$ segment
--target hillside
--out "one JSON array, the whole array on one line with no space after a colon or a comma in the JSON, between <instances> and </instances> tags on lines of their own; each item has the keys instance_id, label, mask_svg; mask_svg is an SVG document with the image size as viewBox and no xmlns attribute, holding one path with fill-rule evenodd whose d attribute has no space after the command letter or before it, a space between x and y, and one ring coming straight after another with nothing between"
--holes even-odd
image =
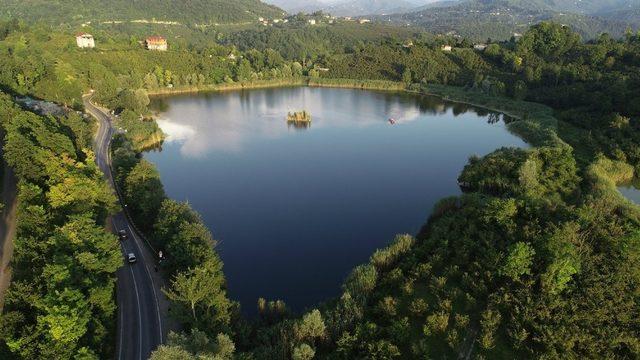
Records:
<instances>
[{"instance_id":1,"label":"hillside","mask_svg":"<svg viewBox=\"0 0 640 360\"><path fill-rule=\"evenodd\" d=\"M380 22L362 26L354 22L340 22L330 26L321 26L263 27L227 34L221 42L226 45L234 46L243 51L248 51L252 49L263 51L267 49L274 49L287 59L299 59L302 54L309 57L319 54L332 54L348 52L355 48L360 44L369 43L380 43L389 39L428 38L429 34L416 28L395 26Z\"/></svg>"},{"instance_id":2,"label":"hillside","mask_svg":"<svg viewBox=\"0 0 640 360\"><path fill-rule=\"evenodd\" d=\"M265 0L266 3L272 4L286 10L291 13L296 13L301 12L308 13L320 10L330 13L337 16L353 16L378 15L400 13L415 11L422 7L426 7L439 1L437 0L339 0L335 1L327 0L312 0L304 2L293 0Z\"/></svg>"},{"instance_id":3,"label":"hillside","mask_svg":"<svg viewBox=\"0 0 640 360\"><path fill-rule=\"evenodd\" d=\"M524 8L532 10L562 12L566 12L578 14L591 14L591 15L619 10L626 8L636 7L640 4L640 0L547 0L455 0L450 2L473 4L478 4L488 6L492 5L497 6L497 5L507 7Z\"/></svg>"},{"instance_id":4,"label":"hillside","mask_svg":"<svg viewBox=\"0 0 640 360\"><path fill-rule=\"evenodd\" d=\"M561 12L568 12L584 14L595 14L603 12L607 12L621 9L627 7L640 5L639 0L565 0L509 0L509 2L527 6L536 6L542 9L544 9Z\"/></svg>"},{"instance_id":5,"label":"hillside","mask_svg":"<svg viewBox=\"0 0 640 360\"><path fill-rule=\"evenodd\" d=\"M264 3L271 4L283 9L292 14L299 13L299 12L308 13L323 9L327 5L319 0L311 0L303 2L296 0L265 0Z\"/></svg>"},{"instance_id":6,"label":"hillside","mask_svg":"<svg viewBox=\"0 0 640 360\"><path fill-rule=\"evenodd\" d=\"M550 20L570 26L585 38L594 38L605 31L616 37L621 36L630 24L612 17L608 18L572 13L564 13L548 9L551 2L543 1L495 0L474 0L451 6L425 8L419 11L380 18L382 20L390 20L398 24L408 24L420 26L434 33L452 33L476 40L483 40L487 38L500 39L508 39L515 33L524 32L529 26L543 21ZM559 0L553 6L559 6Z\"/></svg>"},{"instance_id":7,"label":"hillside","mask_svg":"<svg viewBox=\"0 0 640 360\"><path fill-rule=\"evenodd\" d=\"M524 9L545 12L568 13L586 15L595 15L616 13L625 16L624 11L640 7L640 0L513 0L394 0L311 0L307 2L301 2L294 0L266 0L265 2L275 5L292 13L303 12L309 13L318 10L322 10L338 16L348 16L375 15L416 12L436 7L447 7L462 4L466 6L496 6L510 8Z\"/></svg>"},{"instance_id":8,"label":"hillside","mask_svg":"<svg viewBox=\"0 0 640 360\"><path fill-rule=\"evenodd\" d=\"M135 1L125 0L61 0L57 1L39 0L0 0L0 20L15 17L30 22L65 23L79 23L91 21L107 21L148 20L167 21L194 24L227 23L244 22L254 20L260 17L272 18L283 16L283 11L275 6L265 4L258 0L149 0L139 0Z\"/></svg>"},{"instance_id":9,"label":"hillside","mask_svg":"<svg viewBox=\"0 0 640 360\"><path fill-rule=\"evenodd\" d=\"M348 0L326 7L324 10L336 16L352 16L378 14L388 14L404 12L416 8L416 3L404 0Z\"/></svg>"},{"instance_id":10,"label":"hillside","mask_svg":"<svg viewBox=\"0 0 640 360\"><path fill-rule=\"evenodd\" d=\"M597 14L600 17L616 21L621 21L628 22L632 27L636 28L640 28L640 5L636 6Z\"/></svg>"}]
</instances>

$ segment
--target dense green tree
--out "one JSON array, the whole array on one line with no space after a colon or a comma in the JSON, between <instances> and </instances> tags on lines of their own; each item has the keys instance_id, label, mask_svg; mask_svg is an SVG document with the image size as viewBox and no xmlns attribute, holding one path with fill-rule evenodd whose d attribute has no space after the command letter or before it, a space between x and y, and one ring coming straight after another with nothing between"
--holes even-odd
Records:
<instances>
[{"instance_id":1,"label":"dense green tree","mask_svg":"<svg viewBox=\"0 0 640 360\"><path fill-rule=\"evenodd\" d=\"M312 341L317 339L321 339L325 337L326 333L326 327L321 314L319 310L315 309L303 316L301 322L297 325L295 329L296 337L300 340Z\"/></svg>"},{"instance_id":2,"label":"dense green tree","mask_svg":"<svg viewBox=\"0 0 640 360\"><path fill-rule=\"evenodd\" d=\"M531 271L531 267L535 253L535 250L529 245L522 242L518 242L509 247L507 256L504 262L504 264L501 270L501 274L510 277L514 280L519 280L522 275L530 275Z\"/></svg>"},{"instance_id":3,"label":"dense green tree","mask_svg":"<svg viewBox=\"0 0 640 360\"><path fill-rule=\"evenodd\" d=\"M122 109L130 110L138 114L145 113L150 101L145 90L141 89L135 90L125 89L120 92L117 97L117 108Z\"/></svg>"},{"instance_id":4,"label":"dense green tree","mask_svg":"<svg viewBox=\"0 0 640 360\"><path fill-rule=\"evenodd\" d=\"M562 56L566 53L574 48L580 41L580 37L568 27L558 24L550 22L543 22L533 26L522 38L518 43L518 51L523 53L532 52L546 59L555 59Z\"/></svg>"},{"instance_id":5,"label":"dense green tree","mask_svg":"<svg viewBox=\"0 0 640 360\"><path fill-rule=\"evenodd\" d=\"M179 347L175 346L161 345L158 349L154 351L150 358L152 360L195 360L196 357L185 350Z\"/></svg>"},{"instance_id":6,"label":"dense green tree","mask_svg":"<svg viewBox=\"0 0 640 360\"><path fill-rule=\"evenodd\" d=\"M162 345L152 354L151 359L167 360L180 359L205 359L230 360L234 358L235 349L235 345L231 339L227 335L220 333L216 337L214 342L203 332L194 328L190 334L178 334L171 332L168 337L167 345Z\"/></svg>"},{"instance_id":7,"label":"dense green tree","mask_svg":"<svg viewBox=\"0 0 640 360\"><path fill-rule=\"evenodd\" d=\"M125 200L128 207L136 219L139 225L146 229L151 227L156 217L165 195L159 174L153 165L146 160L142 160L133 167L124 180L125 188Z\"/></svg>"},{"instance_id":8,"label":"dense green tree","mask_svg":"<svg viewBox=\"0 0 640 360\"><path fill-rule=\"evenodd\" d=\"M295 360L309 360L313 359L315 355L315 351L312 347L307 344L302 344L294 348L292 355L292 359Z\"/></svg>"},{"instance_id":9,"label":"dense green tree","mask_svg":"<svg viewBox=\"0 0 640 360\"><path fill-rule=\"evenodd\" d=\"M174 277L169 288L165 292L168 298L174 302L178 308L174 310L177 316L184 317L186 312L191 318L186 322L196 325L200 324L202 328L213 329L223 329L229 324L231 303L226 296L224 278L222 274L221 262L214 258L192 269L177 273Z\"/></svg>"},{"instance_id":10,"label":"dense green tree","mask_svg":"<svg viewBox=\"0 0 640 360\"><path fill-rule=\"evenodd\" d=\"M158 216L154 225L154 239L163 247L170 243L178 231L179 227L184 223L195 223L201 221L200 216L186 203L182 203L169 199L165 199L159 211Z\"/></svg>"}]
</instances>

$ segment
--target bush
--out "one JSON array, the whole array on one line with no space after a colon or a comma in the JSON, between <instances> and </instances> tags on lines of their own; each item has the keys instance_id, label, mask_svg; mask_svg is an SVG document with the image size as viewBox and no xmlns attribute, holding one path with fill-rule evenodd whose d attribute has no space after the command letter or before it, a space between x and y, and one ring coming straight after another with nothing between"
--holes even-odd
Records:
<instances>
[{"instance_id":1,"label":"bush","mask_svg":"<svg viewBox=\"0 0 640 360\"><path fill-rule=\"evenodd\" d=\"M356 299L364 300L375 287L377 282L378 274L376 268L372 265L359 265L351 273L343 286L345 291L349 292Z\"/></svg>"},{"instance_id":2,"label":"bush","mask_svg":"<svg viewBox=\"0 0 640 360\"><path fill-rule=\"evenodd\" d=\"M321 314L319 310L315 309L303 316L302 320L298 324L295 328L295 332L297 339L302 340L306 340L311 341L324 338L326 335L326 327Z\"/></svg>"},{"instance_id":3,"label":"bush","mask_svg":"<svg viewBox=\"0 0 640 360\"><path fill-rule=\"evenodd\" d=\"M396 237L391 245L384 249L376 250L369 261L379 270L385 270L392 266L396 262L398 261L399 257L408 252L412 247L415 242L415 240L411 235L397 235Z\"/></svg>"},{"instance_id":4,"label":"bush","mask_svg":"<svg viewBox=\"0 0 640 360\"><path fill-rule=\"evenodd\" d=\"M315 355L315 351L312 347L307 344L302 344L294 348L292 355L292 359L295 360L309 360L313 359Z\"/></svg>"}]
</instances>

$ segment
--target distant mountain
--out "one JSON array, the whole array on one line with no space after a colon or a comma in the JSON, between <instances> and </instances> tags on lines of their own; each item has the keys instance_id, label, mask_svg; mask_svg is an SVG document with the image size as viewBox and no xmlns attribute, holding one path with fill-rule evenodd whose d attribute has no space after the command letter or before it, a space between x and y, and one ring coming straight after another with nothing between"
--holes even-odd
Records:
<instances>
[{"instance_id":1,"label":"distant mountain","mask_svg":"<svg viewBox=\"0 0 640 360\"><path fill-rule=\"evenodd\" d=\"M509 2L522 6L530 6L535 5L542 9L550 10L560 12L567 12L583 14L595 14L613 11L628 7L632 7L640 5L640 0L510 0Z\"/></svg>"},{"instance_id":2,"label":"distant mountain","mask_svg":"<svg viewBox=\"0 0 640 360\"><path fill-rule=\"evenodd\" d=\"M417 12L429 9L449 7L459 5L474 7L497 7L523 9L531 11L542 12L568 13L584 15L595 15L606 14L613 21L615 13L623 15L623 11L631 9L640 8L640 0L310 0L302 2L298 0L263 0L266 2L280 7L291 13L303 12L308 13L319 10L331 13L338 16L351 16L374 15Z\"/></svg>"},{"instance_id":3,"label":"distant mountain","mask_svg":"<svg viewBox=\"0 0 640 360\"><path fill-rule=\"evenodd\" d=\"M377 15L399 13L408 11L417 8L418 6L415 2L411 2L407 0L348 0L326 7L323 10L337 16L344 16Z\"/></svg>"},{"instance_id":4,"label":"distant mountain","mask_svg":"<svg viewBox=\"0 0 640 360\"><path fill-rule=\"evenodd\" d=\"M621 36L630 23L616 19L557 10L569 7L569 3L585 3L579 6L584 12L609 6L616 6L623 2L615 0L584 0L580 1L570 0L471 0L457 3L450 6L435 6L423 7L418 11L377 18L405 25L407 24L420 26L434 33L458 35L477 40L482 40L487 38L500 39L508 39L515 33L522 33L533 24L543 21L550 20L571 26L585 38L592 38L603 32L607 32L614 36ZM598 7L592 4L598 2ZM602 5L609 2L607 6Z\"/></svg>"},{"instance_id":5,"label":"distant mountain","mask_svg":"<svg viewBox=\"0 0 640 360\"><path fill-rule=\"evenodd\" d=\"M499 6L523 8L541 11L552 11L556 12L567 13L595 15L600 13L620 10L626 8L634 8L640 5L640 0L468 0L460 2L490 6Z\"/></svg>"},{"instance_id":6,"label":"distant mountain","mask_svg":"<svg viewBox=\"0 0 640 360\"><path fill-rule=\"evenodd\" d=\"M459 4L465 0L440 0L442 1L437 1L431 2L420 7L413 10L415 11L412 12L415 12L429 9L434 8L448 7L453 6Z\"/></svg>"},{"instance_id":7,"label":"distant mountain","mask_svg":"<svg viewBox=\"0 0 640 360\"><path fill-rule=\"evenodd\" d=\"M303 12L308 13L319 10L338 16L352 16L375 15L398 13L416 10L421 7L431 3L438 2L438 0L312 0L303 2L296 0L265 0L265 2L281 7L291 13Z\"/></svg>"},{"instance_id":8,"label":"distant mountain","mask_svg":"<svg viewBox=\"0 0 640 360\"><path fill-rule=\"evenodd\" d=\"M316 0L309 0L305 1L295 0L264 0L265 3L271 4L276 6L285 10L291 14L295 14L301 12L305 13L309 13L326 8L328 5L327 3Z\"/></svg>"},{"instance_id":9,"label":"distant mountain","mask_svg":"<svg viewBox=\"0 0 640 360\"><path fill-rule=\"evenodd\" d=\"M50 23L75 23L89 21L100 21L147 20L172 21L184 23L230 23L254 20L260 17L270 18L283 16L283 10L275 6L266 4L258 0L55 0L0 0L0 18L8 18L15 17L31 22L38 21Z\"/></svg>"},{"instance_id":10,"label":"distant mountain","mask_svg":"<svg viewBox=\"0 0 640 360\"><path fill-rule=\"evenodd\" d=\"M629 23L633 27L637 29L640 28L640 6L635 7L627 7L620 9L606 12L598 13L598 16L607 19L614 21L621 21Z\"/></svg>"}]
</instances>

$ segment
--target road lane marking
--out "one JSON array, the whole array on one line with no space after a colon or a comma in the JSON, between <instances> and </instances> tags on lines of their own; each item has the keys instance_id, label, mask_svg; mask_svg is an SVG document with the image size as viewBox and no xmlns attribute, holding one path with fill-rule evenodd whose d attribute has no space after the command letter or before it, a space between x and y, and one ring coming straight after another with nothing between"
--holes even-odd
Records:
<instances>
[{"instance_id":1,"label":"road lane marking","mask_svg":"<svg viewBox=\"0 0 640 360\"><path fill-rule=\"evenodd\" d=\"M123 338L123 331L124 313L124 309L120 308L120 321L119 332L120 332L119 339L119 352L118 359L122 359L122 354L123 348L122 344ZM123 294L120 295L123 296Z\"/></svg>"},{"instance_id":2,"label":"road lane marking","mask_svg":"<svg viewBox=\"0 0 640 360\"><path fill-rule=\"evenodd\" d=\"M122 359L122 354L123 348L122 344L124 332L123 330L124 316L124 311L123 307L119 307L120 312L119 337L119 344L118 359ZM126 249L123 242L119 241L122 255L126 254ZM112 225L115 229L119 228L116 221L115 216L111 220ZM121 292L120 296L124 296L124 286L120 281L119 285L123 291ZM123 266L127 266L124 263Z\"/></svg>"},{"instance_id":3,"label":"road lane marking","mask_svg":"<svg viewBox=\"0 0 640 360\"><path fill-rule=\"evenodd\" d=\"M99 164L105 168L104 172L112 182L113 186L117 186L114 181L110 168L105 161L109 161L110 155L107 149L106 160L104 159L105 147L105 141L108 150L110 147L110 138L107 136L111 135L112 129L108 116L105 115L103 111L94 106L89 100L90 113L101 122L99 133L99 140L97 146L98 153L97 157ZM124 216L125 223L134 239L134 244L136 249L140 254L143 260L143 265L146 273L151 282L151 286L155 304L159 330L160 344L164 343L163 342L162 320L160 315L159 302L153 278L146 264L146 258L138 243L138 237L131 227L128 219ZM138 311L139 333L140 337L139 342L139 358L142 360L142 320L140 300L140 296L132 266L129 266L133 281ZM122 242L121 247L124 251L126 256L127 250ZM122 338L123 332L121 327L120 337ZM119 352L122 353L122 345Z\"/></svg>"},{"instance_id":4,"label":"road lane marking","mask_svg":"<svg viewBox=\"0 0 640 360\"><path fill-rule=\"evenodd\" d=\"M151 286L154 296L154 300L156 308L158 322L160 339L160 344L164 343L163 342L163 336L161 316L160 315L159 302L155 288L154 280L149 271L149 270L145 264L145 269L148 276L151 282ZM134 239L135 243L137 249L140 253L144 263L146 264L146 258L144 254L144 251L140 250L140 247L138 243L138 239L136 234L131 227L127 220L127 226Z\"/></svg>"},{"instance_id":5,"label":"road lane marking","mask_svg":"<svg viewBox=\"0 0 640 360\"><path fill-rule=\"evenodd\" d=\"M137 282L135 278L135 275L132 268L132 265L129 265L129 269L133 280L135 293L136 293L136 299L138 311L138 323L139 333L138 350L139 356L137 357L141 360L143 360L142 355L142 328L143 328L141 311L140 300L140 296L138 291Z\"/></svg>"}]
</instances>

